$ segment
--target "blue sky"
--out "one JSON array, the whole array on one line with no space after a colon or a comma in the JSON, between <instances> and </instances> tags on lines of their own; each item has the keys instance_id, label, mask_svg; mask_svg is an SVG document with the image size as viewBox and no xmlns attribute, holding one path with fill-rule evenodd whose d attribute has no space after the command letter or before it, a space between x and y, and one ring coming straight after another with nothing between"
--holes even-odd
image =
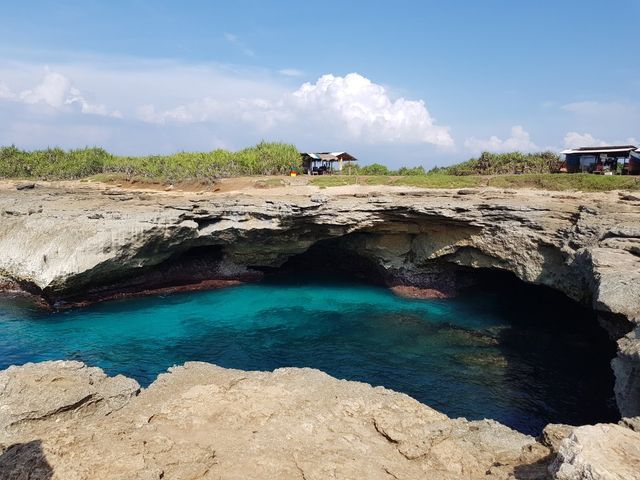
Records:
<instances>
[{"instance_id":1,"label":"blue sky","mask_svg":"<svg viewBox=\"0 0 640 480\"><path fill-rule=\"evenodd\" d=\"M182 2L140 1L37 1L4 3L0 17L0 143L25 147L101 145L117 153L138 154L222 148L237 149L264 139L294 142L301 150L349 150L368 163L376 161L391 165L442 165L465 159L485 149L493 151L555 149L590 144L639 142L640 130L640 40L633 28L640 13L640 0L515 2L511 1L332 1L316 2L286 1Z\"/></svg>"}]
</instances>

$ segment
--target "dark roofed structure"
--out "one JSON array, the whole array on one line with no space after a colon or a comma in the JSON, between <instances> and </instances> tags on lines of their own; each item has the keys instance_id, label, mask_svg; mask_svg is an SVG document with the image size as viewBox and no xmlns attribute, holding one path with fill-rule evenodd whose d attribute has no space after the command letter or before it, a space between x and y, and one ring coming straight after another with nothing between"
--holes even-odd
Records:
<instances>
[{"instance_id":1,"label":"dark roofed structure","mask_svg":"<svg viewBox=\"0 0 640 480\"><path fill-rule=\"evenodd\" d=\"M303 169L305 174L316 175L330 174L335 172L339 172L343 170L344 162L348 162L357 161L357 158L346 152L343 151L339 152L328 152L306 153L301 153Z\"/></svg>"},{"instance_id":2,"label":"dark roofed structure","mask_svg":"<svg viewBox=\"0 0 640 480\"><path fill-rule=\"evenodd\" d=\"M635 173L634 169L629 165L629 160L631 153L635 151L637 147L633 145L612 145L610 146L601 146L583 147L565 150L561 152L565 157L567 170L570 173L583 172L612 174L618 172L618 163L622 163L622 169L621 173Z\"/></svg>"}]
</instances>

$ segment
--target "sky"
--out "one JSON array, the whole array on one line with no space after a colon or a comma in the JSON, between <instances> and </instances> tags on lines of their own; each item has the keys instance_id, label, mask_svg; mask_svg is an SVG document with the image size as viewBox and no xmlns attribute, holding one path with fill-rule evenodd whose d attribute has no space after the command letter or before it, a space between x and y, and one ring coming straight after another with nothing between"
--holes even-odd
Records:
<instances>
[{"instance_id":1,"label":"sky","mask_svg":"<svg viewBox=\"0 0 640 480\"><path fill-rule=\"evenodd\" d=\"M302 151L349 151L366 164L377 162L393 167L448 165L488 151L537 151L616 143L640 144L640 41L634 19L640 18L640 0L434 1L325 0L321 2L236 0L232 2L147 0L75 1L30 1L0 4L0 144L25 148L101 146L116 154L159 154L186 150L239 149L263 140L292 142Z\"/></svg>"}]
</instances>

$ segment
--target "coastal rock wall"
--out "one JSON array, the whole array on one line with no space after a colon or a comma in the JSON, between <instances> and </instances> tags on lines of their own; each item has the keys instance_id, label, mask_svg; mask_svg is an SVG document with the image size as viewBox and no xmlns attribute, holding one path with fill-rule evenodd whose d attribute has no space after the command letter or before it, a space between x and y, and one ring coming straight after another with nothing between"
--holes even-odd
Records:
<instances>
[{"instance_id":1,"label":"coastal rock wall","mask_svg":"<svg viewBox=\"0 0 640 480\"><path fill-rule=\"evenodd\" d=\"M422 289L435 296L455 293L456 283L451 267L500 269L512 273L525 282L546 285L597 310L610 336L621 343L615 364L617 403L624 416L640 415L639 335L640 313L640 203L615 194L565 194L538 191L377 189L370 187L300 191L277 190L255 193L208 194L136 191L77 185L69 186L39 186L29 191L17 191L11 186L0 188L0 276L2 283L38 294L52 306L110 297L119 293L135 294L157 288L174 287L173 283L201 285L259 278L263 268L276 268L322 242L333 241L334 246L374 265L382 281L392 286L403 285Z\"/></svg>"}]
</instances>

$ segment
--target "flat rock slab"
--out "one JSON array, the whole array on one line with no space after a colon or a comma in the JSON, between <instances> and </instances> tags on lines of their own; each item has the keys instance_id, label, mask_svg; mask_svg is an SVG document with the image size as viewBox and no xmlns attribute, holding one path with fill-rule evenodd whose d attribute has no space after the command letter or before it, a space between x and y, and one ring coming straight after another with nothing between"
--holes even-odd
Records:
<instances>
[{"instance_id":1,"label":"flat rock slab","mask_svg":"<svg viewBox=\"0 0 640 480\"><path fill-rule=\"evenodd\" d=\"M190 363L173 368L136 396L133 391L136 382L104 376L100 370L72 362L48 362L9 369L1 374L6 386L8 378L12 388L0 389L0 405L11 405L9 418L24 418L28 409L36 408L38 421L5 422L0 430L0 478L46 480L89 479L310 479L457 479L495 478L544 478L547 474L545 460L548 450L531 438L490 420L474 421L451 419L403 394L357 382L338 380L316 370L288 368L267 372L249 372L225 369L204 363ZM122 392L117 409L87 409L80 415L63 415L64 411L74 409L78 401L94 391ZM30 406L21 411L17 406L22 399ZM101 394L108 404L114 395Z\"/></svg>"},{"instance_id":2,"label":"flat rock slab","mask_svg":"<svg viewBox=\"0 0 640 480\"><path fill-rule=\"evenodd\" d=\"M57 422L63 417L81 418L87 416L104 416L122 407L139 392L140 387L136 381L123 376L109 377L99 368L91 368L78 361L55 361L36 364L31 363L18 367L10 367L0 373L0 431L8 431L18 429L27 424L51 421Z\"/></svg>"}]
</instances>

